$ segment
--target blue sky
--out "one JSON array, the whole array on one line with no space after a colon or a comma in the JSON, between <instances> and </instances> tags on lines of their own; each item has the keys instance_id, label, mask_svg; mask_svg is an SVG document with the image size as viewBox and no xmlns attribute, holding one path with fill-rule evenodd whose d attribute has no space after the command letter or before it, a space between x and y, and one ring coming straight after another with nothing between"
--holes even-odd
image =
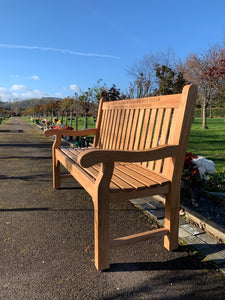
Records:
<instances>
[{"instance_id":1,"label":"blue sky","mask_svg":"<svg viewBox=\"0 0 225 300\"><path fill-rule=\"evenodd\" d=\"M0 96L2 101L14 100L16 98L24 99L33 97L52 96L61 97L72 96L77 89L84 91L96 84L97 80L101 78L109 88L114 84L123 91L127 88L131 79L125 69L148 53L167 52L168 48L172 48L177 57L183 58L191 52L201 51L218 42L222 42L224 38L225 26L225 0L191 0L187 1L175 0L63 0L0 0Z\"/></svg>"}]
</instances>

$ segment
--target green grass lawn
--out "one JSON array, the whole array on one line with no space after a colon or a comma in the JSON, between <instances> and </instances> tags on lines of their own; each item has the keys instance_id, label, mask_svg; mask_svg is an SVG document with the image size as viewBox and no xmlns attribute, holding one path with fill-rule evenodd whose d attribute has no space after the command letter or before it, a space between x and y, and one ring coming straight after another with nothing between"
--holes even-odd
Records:
<instances>
[{"instance_id":1,"label":"green grass lawn","mask_svg":"<svg viewBox=\"0 0 225 300\"><path fill-rule=\"evenodd\" d=\"M0 116L1 121L0 119L0 125L4 124L9 118L1 118Z\"/></svg>"},{"instance_id":2,"label":"green grass lawn","mask_svg":"<svg viewBox=\"0 0 225 300\"><path fill-rule=\"evenodd\" d=\"M198 155L203 156L215 162L217 171L224 171L225 163L225 122L224 118L219 118L207 119L208 129L201 129L202 123L202 118L195 118L191 128L190 139L189 137L188 147L187 151Z\"/></svg>"},{"instance_id":3,"label":"green grass lawn","mask_svg":"<svg viewBox=\"0 0 225 300\"><path fill-rule=\"evenodd\" d=\"M85 122L85 118L83 117L78 117L78 129L80 130L84 128ZM88 118L88 128L94 128L96 127L96 123L95 123L93 118L89 117ZM72 127L75 129L76 128L75 119L73 119L72 123ZM67 122L67 126L70 126L71 123L69 119ZM64 126L65 124L65 117L64 119Z\"/></svg>"},{"instance_id":4,"label":"green grass lawn","mask_svg":"<svg viewBox=\"0 0 225 300\"><path fill-rule=\"evenodd\" d=\"M202 118L195 118L191 128L190 139L189 137L188 147L187 151L199 155L203 156L215 162L217 171L224 171L225 163L225 123L224 118L217 118L207 119L209 129L201 129L202 123ZM84 129L84 121L85 123L84 117L78 117L78 129ZM89 117L88 120L88 128L95 128L96 124L94 121L94 119ZM72 126L75 130L75 118L72 123ZM70 126L70 120L68 120L66 125Z\"/></svg>"},{"instance_id":5,"label":"green grass lawn","mask_svg":"<svg viewBox=\"0 0 225 300\"><path fill-rule=\"evenodd\" d=\"M78 120L78 129L81 130L84 128L85 122L85 118L83 117L79 117ZM95 123L93 118L89 117L88 118L88 128L94 128L96 127L96 123ZM75 119L74 117L72 121L72 127L75 129L76 128ZM24 119L31 123L33 123L33 122L30 118L22 117ZM67 126L70 126L71 124L70 120L67 120ZM65 127L65 116L63 119L63 124ZM50 117L45 118L48 120L49 120L53 119Z\"/></svg>"}]
</instances>

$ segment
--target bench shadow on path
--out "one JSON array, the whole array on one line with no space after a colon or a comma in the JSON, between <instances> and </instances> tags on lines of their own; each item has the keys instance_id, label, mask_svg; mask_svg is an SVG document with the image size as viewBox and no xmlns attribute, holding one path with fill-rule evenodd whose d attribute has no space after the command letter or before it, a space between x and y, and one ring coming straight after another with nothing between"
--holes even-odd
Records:
<instances>
[{"instance_id":1,"label":"bench shadow on path","mask_svg":"<svg viewBox=\"0 0 225 300\"><path fill-rule=\"evenodd\" d=\"M81 211L85 211L83 212L90 211L94 211L91 209L86 209L88 208L82 209L70 209L72 208L64 209L54 209L47 207L24 207L22 208L4 208L0 209L0 213L3 212L31 212L36 211L54 212L64 212Z\"/></svg>"},{"instance_id":2,"label":"bench shadow on path","mask_svg":"<svg viewBox=\"0 0 225 300\"><path fill-rule=\"evenodd\" d=\"M163 270L201 270L205 269L212 270L217 270L218 268L210 261L202 261L205 257L204 255L197 253L193 254L188 254L185 256L166 261L144 262L134 262L118 263L114 263L110 264L110 269L103 271L104 273L125 272L150 271ZM86 209L88 208L82 209L54 209L47 207L26 207L24 208L6 208L0 209L0 213L11 212L54 212L61 212L82 211L94 211L91 209ZM181 245L183 246L179 246L177 250L174 250L174 252L181 252L179 253L187 252L191 253L190 247L185 245Z\"/></svg>"},{"instance_id":3,"label":"bench shadow on path","mask_svg":"<svg viewBox=\"0 0 225 300\"><path fill-rule=\"evenodd\" d=\"M208 260L204 260L206 256L198 252L193 254L188 254L185 256L165 261L145 262L136 262L118 263L114 263L110 264L110 269L103 271L106 272L130 272L143 271L166 270L218 270L218 268L213 262ZM183 245L178 247L177 249L172 252L190 252L190 246ZM222 264L222 259L221 262Z\"/></svg>"},{"instance_id":4,"label":"bench shadow on path","mask_svg":"<svg viewBox=\"0 0 225 300\"><path fill-rule=\"evenodd\" d=\"M37 148L50 148L49 143L30 143L26 142L28 143L0 143L0 147L13 147L17 148L16 147L20 148L20 147Z\"/></svg>"},{"instance_id":5,"label":"bench shadow on path","mask_svg":"<svg viewBox=\"0 0 225 300\"><path fill-rule=\"evenodd\" d=\"M38 174L36 175L17 176L10 176L0 175L0 180L18 180L27 181L34 180L38 178L39 178L39 181L43 181L46 182L46 177L49 177L49 181L50 179L50 175L42 174ZM42 178L44 179L41 179Z\"/></svg>"},{"instance_id":6,"label":"bench shadow on path","mask_svg":"<svg viewBox=\"0 0 225 300\"><path fill-rule=\"evenodd\" d=\"M0 157L0 160L15 159L24 159L35 160L44 159L48 160L46 159L51 159L52 161L52 157L48 156L44 157L38 156L8 156L6 157Z\"/></svg>"}]
</instances>

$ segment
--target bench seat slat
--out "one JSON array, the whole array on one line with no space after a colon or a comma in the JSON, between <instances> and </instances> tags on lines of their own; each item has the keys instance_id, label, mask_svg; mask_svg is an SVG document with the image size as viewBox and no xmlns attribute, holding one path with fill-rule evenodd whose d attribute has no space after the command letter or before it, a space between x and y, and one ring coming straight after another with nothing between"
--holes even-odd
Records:
<instances>
[{"instance_id":1,"label":"bench seat slat","mask_svg":"<svg viewBox=\"0 0 225 300\"><path fill-rule=\"evenodd\" d=\"M133 186L132 186L125 181L114 174L113 173L111 180L112 183L117 186L117 193L119 191L132 191L134 189ZM100 164L97 164L92 167L95 168L99 173L101 167ZM116 190L113 190L114 193Z\"/></svg>"},{"instance_id":2,"label":"bench seat slat","mask_svg":"<svg viewBox=\"0 0 225 300\"><path fill-rule=\"evenodd\" d=\"M110 187L110 191L115 192L121 191L125 190L128 191L133 189L133 187L129 185L125 182L113 174L111 180ZM92 169L93 168L97 173L98 174L100 170L101 166L100 164L96 164L97 165L93 165Z\"/></svg>"},{"instance_id":3,"label":"bench seat slat","mask_svg":"<svg viewBox=\"0 0 225 300\"><path fill-rule=\"evenodd\" d=\"M93 167L88 167L90 168L86 168L85 171L86 171L92 176L96 179L99 173L99 171L98 171ZM120 189L118 185L116 185L111 179L110 186L110 190L115 191L115 190L119 190Z\"/></svg>"},{"instance_id":4,"label":"bench seat slat","mask_svg":"<svg viewBox=\"0 0 225 300\"><path fill-rule=\"evenodd\" d=\"M129 190L130 190L134 188L135 186L125 180L122 180L125 178L121 178L121 174L117 172L114 172L111 181L112 185L109 187L114 190L116 189ZM64 148L60 149L75 162L77 162L77 155L78 155L83 151L87 149L87 148L78 149L68 148L66 149ZM85 170L89 173L96 179L98 174L100 170L100 164L96 165L95 165L91 168L86 168ZM136 184L137 186L137 181Z\"/></svg>"},{"instance_id":5,"label":"bench seat slat","mask_svg":"<svg viewBox=\"0 0 225 300\"><path fill-rule=\"evenodd\" d=\"M142 174L147 176L157 183L161 185L163 185L171 182L164 177L154 172L149 169L143 167L135 163L127 163L128 166L134 170L139 174Z\"/></svg>"},{"instance_id":6,"label":"bench seat slat","mask_svg":"<svg viewBox=\"0 0 225 300\"><path fill-rule=\"evenodd\" d=\"M110 190L113 192L119 191L138 190L155 187L169 183L170 181L152 171L141 166L137 164L131 163L115 163L115 165L110 185ZM77 156L83 151L88 148L62 148L61 151L69 157L73 161L77 164ZM92 176L95 181L100 170L100 163L93 166L84 169L88 174Z\"/></svg>"},{"instance_id":7,"label":"bench seat slat","mask_svg":"<svg viewBox=\"0 0 225 300\"><path fill-rule=\"evenodd\" d=\"M145 189L146 187L146 185L131 177L125 173L123 173L118 167L117 169L117 165L115 165L114 169L113 174L127 182L128 184L132 186L136 189L138 190L139 189Z\"/></svg>"},{"instance_id":8,"label":"bench seat slat","mask_svg":"<svg viewBox=\"0 0 225 300\"><path fill-rule=\"evenodd\" d=\"M76 154L77 153L72 153L70 150L70 149L63 148L60 150L64 153L75 162L77 162L77 157L78 153Z\"/></svg>"},{"instance_id":9,"label":"bench seat slat","mask_svg":"<svg viewBox=\"0 0 225 300\"><path fill-rule=\"evenodd\" d=\"M117 187L118 185L118 191L132 191L134 189L133 186L132 186L125 181L119 177L117 175L113 174L111 179L111 183L112 181ZM97 164L92 167L96 169L96 170L100 171L100 164Z\"/></svg>"},{"instance_id":10,"label":"bench seat slat","mask_svg":"<svg viewBox=\"0 0 225 300\"><path fill-rule=\"evenodd\" d=\"M69 149L64 148L60 150L64 153L71 159L75 162L77 162L77 155L84 150L87 150L85 149L79 149L67 148ZM97 177L99 173L99 171L100 167L97 171L94 167L88 167L90 168L85 168L85 171L90 175L96 180ZM116 190L119 189L119 186L115 184L111 181L110 185L110 189L112 190Z\"/></svg>"},{"instance_id":11,"label":"bench seat slat","mask_svg":"<svg viewBox=\"0 0 225 300\"><path fill-rule=\"evenodd\" d=\"M139 181L144 183L148 188L153 187L158 185L159 184L152 180L148 177L142 174L140 174L133 170L133 168L130 168L129 165L125 164L118 164L116 168L123 172L129 176L133 178L135 178Z\"/></svg>"},{"instance_id":12,"label":"bench seat slat","mask_svg":"<svg viewBox=\"0 0 225 300\"><path fill-rule=\"evenodd\" d=\"M133 186L129 184L114 174L113 174L110 185L110 189L113 191L120 190L132 190L133 188ZM79 148L63 148L60 150L64 153L71 159L75 162L77 162L77 156L83 151L87 149L88 148L77 149ZM88 173L96 180L97 177L100 170L100 164L96 165L93 165L95 166L89 168L85 168L85 171Z\"/></svg>"}]
</instances>

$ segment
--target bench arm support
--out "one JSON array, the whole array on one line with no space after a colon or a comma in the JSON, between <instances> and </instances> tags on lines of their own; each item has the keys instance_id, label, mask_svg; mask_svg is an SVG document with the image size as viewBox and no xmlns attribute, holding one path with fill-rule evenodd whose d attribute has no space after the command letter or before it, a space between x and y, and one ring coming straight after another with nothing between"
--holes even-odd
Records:
<instances>
[{"instance_id":1,"label":"bench arm support","mask_svg":"<svg viewBox=\"0 0 225 300\"><path fill-rule=\"evenodd\" d=\"M57 129L48 129L44 131L44 135L47 137L55 135L58 136L66 135L67 136L82 136L93 135L97 134L98 130L95 128L91 128L93 129L76 130Z\"/></svg>"},{"instance_id":2,"label":"bench arm support","mask_svg":"<svg viewBox=\"0 0 225 300\"><path fill-rule=\"evenodd\" d=\"M94 149L88 150L81 153L78 157L78 162L81 166L86 168L98 163L103 163L126 162L136 162L151 161L161 159L168 157L175 157L178 151L179 147L176 145L166 145L164 146L158 146L150 149L144 150L131 151L121 150L114 150Z\"/></svg>"}]
</instances>

